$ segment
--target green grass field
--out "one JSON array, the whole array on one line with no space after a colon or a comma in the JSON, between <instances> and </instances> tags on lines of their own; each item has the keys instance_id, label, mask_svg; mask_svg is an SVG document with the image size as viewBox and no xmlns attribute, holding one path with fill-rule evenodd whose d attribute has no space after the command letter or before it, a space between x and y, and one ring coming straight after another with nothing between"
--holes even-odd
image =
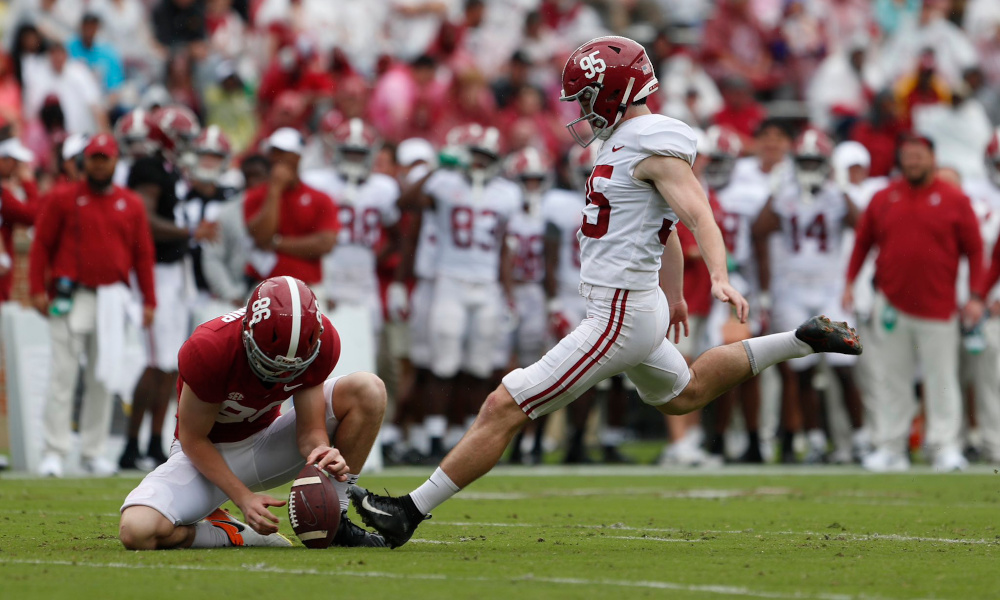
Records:
<instances>
[{"instance_id":1,"label":"green grass field","mask_svg":"<svg viewBox=\"0 0 1000 600\"><path fill-rule=\"evenodd\" d=\"M438 509L405 547L395 550L222 549L135 553L123 550L117 540L117 509L137 478L61 480L0 479L0 597L4 599L226 598L245 593L262 598L579 598L616 597L727 598L1000 598L1000 477L991 468L958 475L936 475L926 471L890 476L866 475L856 468L723 470L713 474L665 471L652 467L501 468ZM410 469L361 478L369 488L404 493L423 480L429 469ZM292 536L285 514L280 512L283 532Z\"/></svg>"}]
</instances>

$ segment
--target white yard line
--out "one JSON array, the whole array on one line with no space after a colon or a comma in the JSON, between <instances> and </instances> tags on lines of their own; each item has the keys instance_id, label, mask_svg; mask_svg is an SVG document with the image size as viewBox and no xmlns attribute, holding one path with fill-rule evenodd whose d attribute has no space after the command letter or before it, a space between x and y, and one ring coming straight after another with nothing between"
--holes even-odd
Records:
<instances>
[{"instance_id":1,"label":"white yard line","mask_svg":"<svg viewBox=\"0 0 1000 600\"><path fill-rule=\"evenodd\" d=\"M269 566L265 563L241 565L243 574L311 575L329 577L351 577L408 580L497 583L528 582L589 587L596 586L667 590L706 594L790 600L853 600L858 597L870 600L889 600L867 596L854 596L847 594L821 594L771 592L738 586L714 585L694 585L663 581L646 581L545 577L536 576L530 573L515 577L501 578L455 576L434 573L404 573L365 571L300 569L287 569ZM100 569L120 569L216 572L233 572L234 568L199 565L142 564L120 562L108 563L56 560L0 559L0 565L23 565L80 567Z\"/></svg>"}]
</instances>

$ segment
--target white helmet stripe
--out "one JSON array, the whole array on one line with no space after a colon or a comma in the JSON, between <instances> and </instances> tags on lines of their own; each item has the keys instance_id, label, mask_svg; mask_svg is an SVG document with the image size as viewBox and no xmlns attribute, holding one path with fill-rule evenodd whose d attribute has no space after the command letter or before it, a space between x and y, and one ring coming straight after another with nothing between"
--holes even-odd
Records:
<instances>
[{"instance_id":1,"label":"white helmet stripe","mask_svg":"<svg viewBox=\"0 0 1000 600\"><path fill-rule=\"evenodd\" d=\"M301 321L302 317L301 308L301 300L296 280L289 276L283 276L289 286L292 306L292 325L290 342L288 351L285 357L289 360L294 360L297 353L301 328Z\"/></svg>"}]
</instances>

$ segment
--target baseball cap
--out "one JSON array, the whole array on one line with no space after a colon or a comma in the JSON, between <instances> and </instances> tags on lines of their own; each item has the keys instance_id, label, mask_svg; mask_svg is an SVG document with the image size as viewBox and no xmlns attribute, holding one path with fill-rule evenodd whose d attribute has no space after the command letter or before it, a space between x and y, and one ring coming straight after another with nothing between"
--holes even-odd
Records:
<instances>
[{"instance_id":1,"label":"baseball cap","mask_svg":"<svg viewBox=\"0 0 1000 600\"><path fill-rule=\"evenodd\" d=\"M34 154L31 150L24 146L20 140L14 136L0 143L0 157L7 158L12 158L20 162L31 163L34 159Z\"/></svg>"},{"instance_id":2,"label":"baseball cap","mask_svg":"<svg viewBox=\"0 0 1000 600\"><path fill-rule=\"evenodd\" d=\"M86 135L77 133L74 133L67 137L62 146L62 160L68 160L74 158L83 152L87 146L89 141Z\"/></svg>"},{"instance_id":3,"label":"baseball cap","mask_svg":"<svg viewBox=\"0 0 1000 600\"><path fill-rule=\"evenodd\" d=\"M833 152L832 162L836 169L846 169L855 166L870 167L871 158L868 150L861 143L854 141L845 141L838 145Z\"/></svg>"},{"instance_id":4,"label":"baseball cap","mask_svg":"<svg viewBox=\"0 0 1000 600\"><path fill-rule=\"evenodd\" d=\"M288 127L284 127L278 129L271 134L266 143L267 150L276 149L300 155L302 154L304 147L304 142L302 136L297 130Z\"/></svg>"},{"instance_id":5,"label":"baseball cap","mask_svg":"<svg viewBox=\"0 0 1000 600\"><path fill-rule=\"evenodd\" d=\"M416 162L423 161L430 164L434 163L436 157L436 153L432 144L426 140L421 138L409 138L399 143L396 150L397 161L401 166L406 167L412 166Z\"/></svg>"},{"instance_id":6,"label":"baseball cap","mask_svg":"<svg viewBox=\"0 0 1000 600\"><path fill-rule=\"evenodd\" d=\"M118 146L113 136L106 133L96 135L91 139L84 149L84 155L88 157L100 154L112 158L117 158L119 154Z\"/></svg>"}]
</instances>

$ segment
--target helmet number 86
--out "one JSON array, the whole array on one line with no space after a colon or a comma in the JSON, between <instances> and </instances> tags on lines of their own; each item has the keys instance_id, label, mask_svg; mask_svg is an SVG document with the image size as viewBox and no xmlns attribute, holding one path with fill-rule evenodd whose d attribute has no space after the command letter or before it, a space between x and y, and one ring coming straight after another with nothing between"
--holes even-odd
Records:
<instances>
[{"instance_id":1,"label":"helmet number 86","mask_svg":"<svg viewBox=\"0 0 1000 600\"><path fill-rule=\"evenodd\" d=\"M582 69L584 69L584 74L588 79L592 79L599 73L603 73L606 69L606 64L604 60L598 57L599 51L595 51L588 55L581 57L579 64Z\"/></svg>"},{"instance_id":2,"label":"helmet number 86","mask_svg":"<svg viewBox=\"0 0 1000 600\"><path fill-rule=\"evenodd\" d=\"M268 307L269 307L271 299L268 297L263 297L253 302L251 306L251 316L250 325L255 325L270 317L271 313Z\"/></svg>"}]
</instances>

